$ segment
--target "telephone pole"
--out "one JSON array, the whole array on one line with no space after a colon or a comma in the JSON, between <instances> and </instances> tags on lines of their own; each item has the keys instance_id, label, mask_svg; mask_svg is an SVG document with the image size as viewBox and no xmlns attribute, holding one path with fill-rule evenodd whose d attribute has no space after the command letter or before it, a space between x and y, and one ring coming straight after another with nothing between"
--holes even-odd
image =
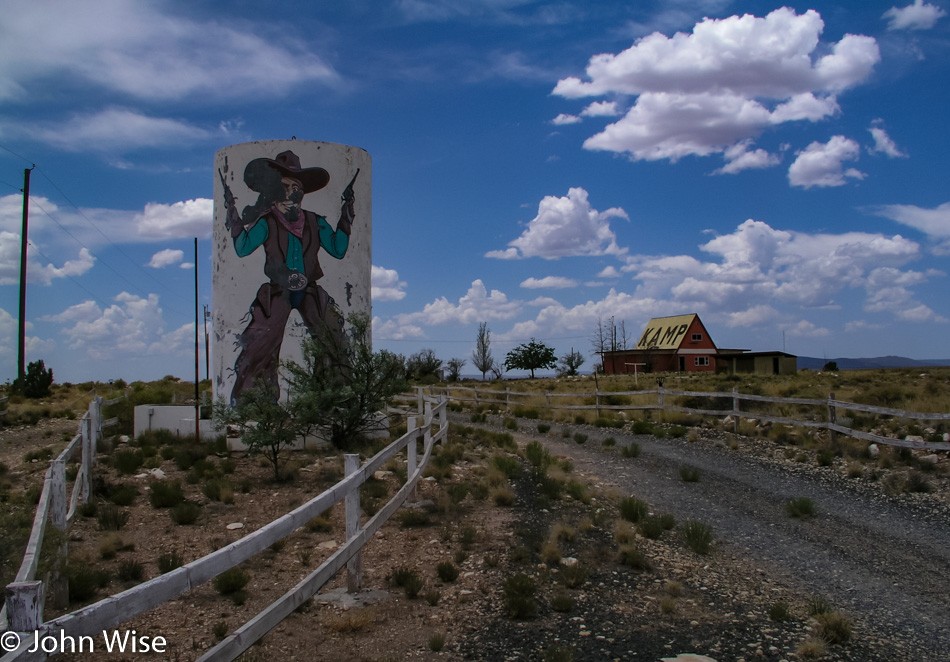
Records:
<instances>
[{"instance_id":1,"label":"telephone pole","mask_svg":"<svg viewBox=\"0 0 950 662\"><path fill-rule=\"evenodd\" d=\"M30 178L32 169L35 168L35 163L32 168L24 170L24 178L21 237L20 272L19 307L18 361L18 379L23 379L26 373L25 368L26 291L28 230Z\"/></svg>"},{"instance_id":2,"label":"telephone pole","mask_svg":"<svg viewBox=\"0 0 950 662\"><path fill-rule=\"evenodd\" d=\"M206 379L210 380L210 370L209 347L208 320L211 314L206 303L203 307L204 317L205 352L206 374Z\"/></svg>"}]
</instances>

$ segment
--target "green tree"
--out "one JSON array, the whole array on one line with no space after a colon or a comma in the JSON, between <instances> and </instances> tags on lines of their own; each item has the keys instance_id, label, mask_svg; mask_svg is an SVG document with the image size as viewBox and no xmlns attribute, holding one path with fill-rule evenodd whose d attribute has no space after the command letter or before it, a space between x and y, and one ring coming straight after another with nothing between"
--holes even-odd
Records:
<instances>
[{"instance_id":1,"label":"green tree","mask_svg":"<svg viewBox=\"0 0 950 662\"><path fill-rule=\"evenodd\" d=\"M12 384L12 391L25 397L35 399L51 396L51 386L53 382L53 373L52 369L47 369L43 360L39 360L28 364L26 373L22 377L18 377Z\"/></svg>"},{"instance_id":2,"label":"green tree","mask_svg":"<svg viewBox=\"0 0 950 662\"><path fill-rule=\"evenodd\" d=\"M274 470L274 480L279 481L281 477L280 471L282 463L281 451L292 445L303 430L303 421L295 415L293 402L280 400L277 386L258 379L252 388L243 391L237 404L230 408L222 397L214 403L212 416L215 428L220 430L228 425L235 425L240 428L242 440L251 453L261 453L271 464Z\"/></svg>"},{"instance_id":3,"label":"green tree","mask_svg":"<svg viewBox=\"0 0 950 662\"><path fill-rule=\"evenodd\" d=\"M506 370L519 369L529 371L531 378L535 378L535 370L539 369L554 368L557 364L554 349L531 337L529 343L523 343L506 354L505 365Z\"/></svg>"},{"instance_id":4,"label":"green tree","mask_svg":"<svg viewBox=\"0 0 950 662\"><path fill-rule=\"evenodd\" d=\"M585 361L585 357L578 352L574 352L573 347L570 352L563 355L559 360L558 373L559 376L574 376L578 374L578 370Z\"/></svg>"},{"instance_id":5,"label":"green tree","mask_svg":"<svg viewBox=\"0 0 950 662\"><path fill-rule=\"evenodd\" d=\"M406 373L408 378L412 378L418 381L427 382L425 381L433 382L438 380L438 373L442 368L443 364L442 360L437 358L434 350L430 349L423 349L418 352L410 356L406 365Z\"/></svg>"},{"instance_id":6,"label":"green tree","mask_svg":"<svg viewBox=\"0 0 950 662\"><path fill-rule=\"evenodd\" d=\"M336 448L347 449L361 442L363 435L378 426L378 412L383 411L391 397L409 388L405 379L406 367L402 357L386 350L373 353L371 345L371 320L367 314L357 313L349 317L349 348L343 348L328 334L307 339L303 344L303 364L288 362L283 365L288 379L290 408L303 431L322 431Z\"/></svg>"},{"instance_id":7,"label":"green tree","mask_svg":"<svg viewBox=\"0 0 950 662\"><path fill-rule=\"evenodd\" d=\"M481 373L484 381L486 373L492 370L495 362L490 349L491 341L491 333L486 322L480 322L476 342L476 347L472 354L473 364Z\"/></svg>"},{"instance_id":8,"label":"green tree","mask_svg":"<svg viewBox=\"0 0 950 662\"><path fill-rule=\"evenodd\" d=\"M467 362L467 360L462 358L452 358L446 364L448 368L447 381L452 382L459 382L461 370Z\"/></svg>"}]
</instances>

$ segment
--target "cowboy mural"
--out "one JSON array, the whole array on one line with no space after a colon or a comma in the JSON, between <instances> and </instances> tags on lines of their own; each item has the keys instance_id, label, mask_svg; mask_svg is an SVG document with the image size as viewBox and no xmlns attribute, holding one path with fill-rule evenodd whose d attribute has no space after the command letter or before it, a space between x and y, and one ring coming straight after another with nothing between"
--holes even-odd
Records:
<instances>
[{"instance_id":1,"label":"cowboy mural","mask_svg":"<svg viewBox=\"0 0 950 662\"><path fill-rule=\"evenodd\" d=\"M223 174L219 171L223 186L226 211L225 226L229 231L237 257L244 258L258 251L264 253L264 274L268 280L260 286L246 316L247 323L238 338L239 353L234 366L234 380L229 399L235 405L242 393L260 379L277 388L281 346L289 316L294 309L298 312L310 336L327 336L342 346L346 345L343 315L332 297L317 282L324 274L319 262L319 250L340 261L346 255L355 218L355 196L353 188L359 169L343 191L340 215L335 228L322 216L301 207L304 196L322 189L330 183L330 174L322 167L303 167L298 156L290 149L269 158L257 158L247 162L243 177L245 185L258 195L256 202L247 206L238 214L235 200Z\"/></svg>"}]
</instances>

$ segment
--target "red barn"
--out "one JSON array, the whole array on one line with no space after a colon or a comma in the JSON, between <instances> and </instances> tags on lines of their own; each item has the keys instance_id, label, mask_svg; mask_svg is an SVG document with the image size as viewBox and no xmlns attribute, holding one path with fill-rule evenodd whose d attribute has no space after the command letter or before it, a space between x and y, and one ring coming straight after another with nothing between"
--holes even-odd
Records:
<instances>
[{"instance_id":1,"label":"red barn","mask_svg":"<svg viewBox=\"0 0 950 662\"><path fill-rule=\"evenodd\" d=\"M715 372L718 349L697 314L652 318L647 324L641 336L633 349L604 352L603 366L605 374L623 374L645 372Z\"/></svg>"}]
</instances>

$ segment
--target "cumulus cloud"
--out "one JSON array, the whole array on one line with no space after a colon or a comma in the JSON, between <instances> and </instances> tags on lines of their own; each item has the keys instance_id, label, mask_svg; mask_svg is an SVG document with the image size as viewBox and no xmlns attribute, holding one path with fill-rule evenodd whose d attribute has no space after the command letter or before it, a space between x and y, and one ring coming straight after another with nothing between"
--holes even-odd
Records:
<instances>
[{"instance_id":1,"label":"cumulus cloud","mask_svg":"<svg viewBox=\"0 0 950 662\"><path fill-rule=\"evenodd\" d=\"M103 310L95 301L85 301L70 307L58 314L46 316L41 320L62 324L61 332L68 340L69 350L82 351L92 358L100 360L110 360L138 357L149 354L174 354L189 351L193 336L194 326L185 325L191 329L192 337L180 328L166 334L164 327L163 314L157 294L150 294L145 298L122 291L113 299L114 303Z\"/></svg>"},{"instance_id":2,"label":"cumulus cloud","mask_svg":"<svg viewBox=\"0 0 950 662\"><path fill-rule=\"evenodd\" d=\"M574 124L582 122L581 118L575 115L561 113L551 120L551 123L557 126L567 125Z\"/></svg>"},{"instance_id":3,"label":"cumulus cloud","mask_svg":"<svg viewBox=\"0 0 950 662\"><path fill-rule=\"evenodd\" d=\"M151 240L157 240L195 237L206 238L211 237L213 212L213 201L209 199L199 198L170 204L148 203L143 212L134 216L132 221L140 237Z\"/></svg>"},{"instance_id":4,"label":"cumulus cloud","mask_svg":"<svg viewBox=\"0 0 950 662\"><path fill-rule=\"evenodd\" d=\"M763 169L777 165L781 160L778 156L761 149L750 150L751 140L746 140L735 144L723 151L727 164L712 173L714 174L735 174L744 170L753 169Z\"/></svg>"},{"instance_id":5,"label":"cumulus cloud","mask_svg":"<svg viewBox=\"0 0 950 662\"><path fill-rule=\"evenodd\" d=\"M183 250L173 249L165 249L154 254L147 266L158 269L182 262L184 255Z\"/></svg>"},{"instance_id":6,"label":"cumulus cloud","mask_svg":"<svg viewBox=\"0 0 950 662\"><path fill-rule=\"evenodd\" d=\"M10 368L15 368L14 364L17 354L18 320L5 310L0 307L0 355L2 363L9 363ZM35 360L46 355L54 349L57 343L52 339L44 339L37 336L26 335L25 340L25 353L27 361ZM26 331L32 330L34 324L27 322Z\"/></svg>"},{"instance_id":7,"label":"cumulus cloud","mask_svg":"<svg viewBox=\"0 0 950 662\"><path fill-rule=\"evenodd\" d=\"M445 297L441 297L426 305L421 312L398 315L395 319L401 324L426 324L430 325L453 324L472 324L477 322L510 319L520 313L524 304L519 301L510 301L504 293L498 290L488 291L481 279L473 281L468 291L454 304Z\"/></svg>"},{"instance_id":8,"label":"cumulus cloud","mask_svg":"<svg viewBox=\"0 0 950 662\"><path fill-rule=\"evenodd\" d=\"M788 177L791 185L805 188L818 187L834 187L846 185L848 178L862 180L866 175L854 168L844 168L843 162L857 160L860 155L860 147L857 142L840 135L835 135L827 143L813 142L806 148L798 152L796 159L789 168Z\"/></svg>"},{"instance_id":9,"label":"cumulus cloud","mask_svg":"<svg viewBox=\"0 0 950 662\"><path fill-rule=\"evenodd\" d=\"M582 111L581 115L585 117L610 117L618 115L620 112L616 101L599 101L589 105Z\"/></svg>"},{"instance_id":10,"label":"cumulus cloud","mask_svg":"<svg viewBox=\"0 0 950 662\"><path fill-rule=\"evenodd\" d=\"M81 276L93 268L96 259L86 247L81 248L74 259L66 259L60 267L46 261L38 252L31 241L27 251L27 277L30 284L50 285L57 279ZM15 285L19 283L20 258L20 232L0 231L0 285Z\"/></svg>"},{"instance_id":11,"label":"cumulus cloud","mask_svg":"<svg viewBox=\"0 0 950 662\"><path fill-rule=\"evenodd\" d=\"M876 214L916 229L927 235L931 242L931 250L940 255L950 255L950 201L931 209L910 205L887 205L871 209Z\"/></svg>"},{"instance_id":12,"label":"cumulus cloud","mask_svg":"<svg viewBox=\"0 0 950 662\"><path fill-rule=\"evenodd\" d=\"M869 150L873 153L882 153L891 158L904 158L908 156L901 151L880 124L880 120L875 120L875 123L868 129L874 140L874 146Z\"/></svg>"},{"instance_id":13,"label":"cumulus cloud","mask_svg":"<svg viewBox=\"0 0 950 662\"><path fill-rule=\"evenodd\" d=\"M829 336L830 332L827 328L819 327L807 320L802 320L793 326L786 329L789 336L817 338Z\"/></svg>"},{"instance_id":14,"label":"cumulus cloud","mask_svg":"<svg viewBox=\"0 0 950 662\"><path fill-rule=\"evenodd\" d=\"M578 283L576 280L564 277L549 276L540 279L532 277L521 282L520 287L528 289L563 289L576 287Z\"/></svg>"},{"instance_id":15,"label":"cumulus cloud","mask_svg":"<svg viewBox=\"0 0 950 662\"><path fill-rule=\"evenodd\" d=\"M623 255L627 250L618 246L615 233L611 230L609 222L613 217L629 218L622 208L611 208L601 212L591 208L587 191L582 188L570 188L567 197L545 196L540 203L537 216L529 222L521 236L509 243L509 249L487 252L486 257L505 259L540 257L546 259L555 259L572 256Z\"/></svg>"},{"instance_id":16,"label":"cumulus cloud","mask_svg":"<svg viewBox=\"0 0 950 662\"><path fill-rule=\"evenodd\" d=\"M249 89L262 97L282 97L303 84L317 83L335 85L339 78L335 71L310 49L314 41L295 36L290 28L271 35L262 26L230 21L197 21L184 14L174 14L163 4L145 4L131 0L105 0L96 4L96 11L70 0L51 0L44 2L10 4L4 11L4 20L0 25L0 72L0 99L17 101L28 98L35 90L50 90L51 81L64 80L89 86L92 91L115 93L143 101L172 101L190 97L243 97Z\"/></svg>"},{"instance_id":17,"label":"cumulus cloud","mask_svg":"<svg viewBox=\"0 0 950 662\"><path fill-rule=\"evenodd\" d=\"M798 16L793 9L780 8L763 17L744 15L698 22L690 33L677 33L670 38L657 32L637 40L633 46L619 53L592 56L586 70L586 81L572 76L559 81L552 93L571 99L612 94L633 95L637 98L624 117L585 141L584 148L625 153L635 160L676 160L689 155L706 156L755 138L766 128L791 121L819 121L840 112L835 95L864 81L880 59L878 45L872 37L848 34L833 44L818 43L824 24L819 14L812 9ZM745 162L766 163L765 155L753 153L759 159Z\"/></svg>"},{"instance_id":18,"label":"cumulus cloud","mask_svg":"<svg viewBox=\"0 0 950 662\"><path fill-rule=\"evenodd\" d=\"M598 278L610 279L619 278L621 275L617 268L612 265L609 265L596 274Z\"/></svg>"},{"instance_id":19,"label":"cumulus cloud","mask_svg":"<svg viewBox=\"0 0 950 662\"><path fill-rule=\"evenodd\" d=\"M398 301L403 299L406 295L405 288L407 283L399 280L398 271L373 265L371 272L371 295L374 301Z\"/></svg>"},{"instance_id":20,"label":"cumulus cloud","mask_svg":"<svg viewBox=\"0 0 950 662\"><path fill-rule=\"evenodd\" d=\"M946 11L939 7L920 0L915 0L913 4L901 8L893 7L883 13L882 18L888 20L888 30L924 30L931 29L941 17L946 16Z\"/></svg>"}]
</instances>

